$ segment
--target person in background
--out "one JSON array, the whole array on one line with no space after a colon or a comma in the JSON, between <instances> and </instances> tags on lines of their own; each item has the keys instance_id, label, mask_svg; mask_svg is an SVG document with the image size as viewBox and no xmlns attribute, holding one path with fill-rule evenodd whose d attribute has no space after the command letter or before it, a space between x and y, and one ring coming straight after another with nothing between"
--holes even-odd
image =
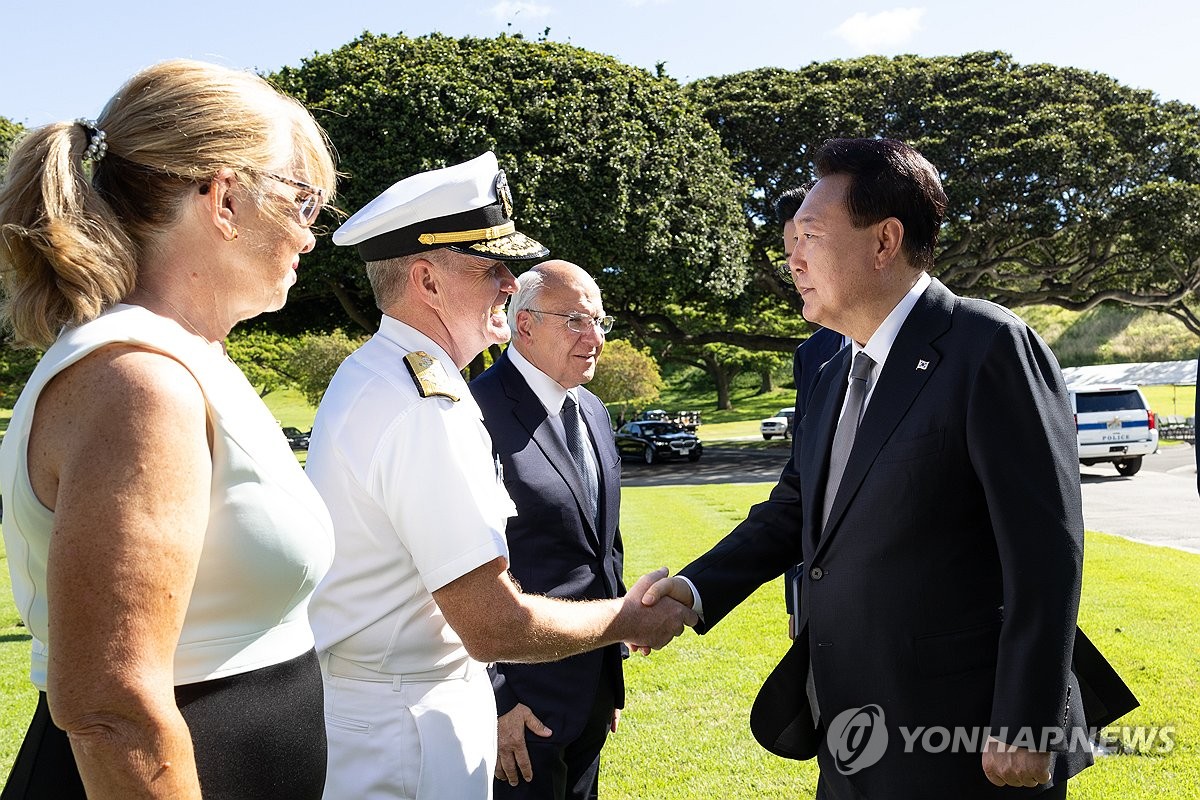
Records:
<instances>
[{"instance_id":1,"label":"person in background","mask_svg":"<svg viewBox=\"0 0 1200 800\"><path fill-rule=\"evenodd\" d=\"M795 457L795 432L805 411L821 366L832 358L847 342L847 337L828 328L820 327L796 348L793 361L794 386L796 390L795 408L792 425L793 460ZM800 207L807 192L807 187L797 187L785 191L777 199L774 207L777 219L781 225L785 257L789 260L797 243L796 225L793 218ZM784 575L785 604L789 622L788 632L790 638L795 638L796 632L797 607L799 596L799 575L803 565L797 564L787 570ZM784 272L788 285L792 284L791 272L785 265Z\"/></svg>"},{"instance_id":2,"label":"person in background","mask_svg":"<svg viewBox=\"0 0 1200 800\"><path fill-rule=\"evenodd\" d=\"M283 306L301 257L315 245L310 227L335 190L335 169L326 137L306 110L252 74L185 59L160 63L134 75L93 120L56 123L29 132L14 148L0 195L0 267L3 273L4 319L19 342L49 347L18 400L0 454L4 534L16 605L33 638L31 677L40 692L37 708L2 798L319 798L323 790L326 750L319 669L307 613L309 596L332 559L332 527L326 510L256 392L224 353L223 340L237 322Z\"/></svg>"},{"instance_id":3,"label":"person in background","mask_svg":"<svg viewBox=\"0 0 1200 800\"><path fill-rule=\"evenodd\" d=\"M329 757L328 799L406 798L455 800L492 797L497 749L497 705L484 663L550 661L625 641L646 648L665 646L696 614L676 602L645 615L640 595L665 569L642 577L625 598L576 602L524 593L510 575L505 523L516 513L479 409L460 372L478 353L511 337L503 305L517 287L508 264L547 255L547 249L514 228L512 194L492 152L470 161L402 179L350 217L334 235L334 243L358 248L383 317L379 331L340 366L322 400L312 434L306 469L331 509L337 548L333 566L314 596L312 616L324 673Z\"/></svg>"},{"instance_id":4,"label":"person in background","mask_svg":"<svg viewBox=\"0 0 1200 800\"><path fill-rule=\"evenodd\" d=\"M506 488L518 510L506 527L511 574L525 592L577 600L616 598L625 593L622 581L623 549L619 527L621 465L613 437L611 421L602 401L582 386L592 379L613 319L605 315L598 285L586 271L566 261L547 261L522 274L507 309L514 340L493 366L470 384L500 462ZM499 715L499 747L495 791L497 798L585 799L597 797L600 754L609 733L616 731L624 696L622 645L616 644L547 664L496 664L489 668Z\"/></svg>"}]
</instances>

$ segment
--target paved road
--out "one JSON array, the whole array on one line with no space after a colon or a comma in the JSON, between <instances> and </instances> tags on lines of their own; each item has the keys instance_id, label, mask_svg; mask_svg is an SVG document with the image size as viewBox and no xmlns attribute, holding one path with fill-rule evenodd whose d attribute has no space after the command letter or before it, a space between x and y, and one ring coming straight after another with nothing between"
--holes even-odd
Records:
<instances>
[{"instance_id":1,"label":"paved road","mask_svg":"<svg viewBox=\"0 0 1200 800\"><path fill-rule=\"evenodd\" d=\"M1138 541L1200 553L1200 498L1197 494L1194 447L1187 445L1174 445L1146 458L1142 469L1137 475L1127 478L1119 476L1111 465L1105 464L1080 468L1085 524L1088 529L1118 535ZM683 461L650 465L628 462L623 466L622 483L626 486L775 482L790 453L786 447L745 449L706 447L702 460L695 463Z\"/></svg>"},{"instance_id":2,"label":"paved road","mask_svg":"<svg viewBox=\"0 0 1200 800\"><path fill-rule=\"evenodd\" d=\"M1174 445L1146 458L1142 469L1137 475L1127 478L1119 476L1111 465L1105 464L1081 468L1085 523L1088 529L1105 532L1148 543L1173 547L1200 554L1200 497L1197 493L1195 451L1190 445Z\"/></svg>"},{"instance_id":3,"label":"paved road","mask_svg":"<svg viewBox=\"0 0 1200 800\"><path fill-rule=\"evenodd\" d=\"M775 482L787 461L790 451L785 445L761 449L742 449L705 446L702 458L696 462L678 460L649 465L636 461L625 461L622 468L622 486L684 485L705 484Z\"/></svg>"}]
</instances>

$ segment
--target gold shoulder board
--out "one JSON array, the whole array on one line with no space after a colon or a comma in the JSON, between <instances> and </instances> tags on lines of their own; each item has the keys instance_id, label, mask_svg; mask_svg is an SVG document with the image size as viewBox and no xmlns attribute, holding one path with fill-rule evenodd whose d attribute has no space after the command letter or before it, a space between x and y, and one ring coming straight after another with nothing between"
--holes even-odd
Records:
<instances>
[{"instance_id":1,"label":"gold shoulder board","mask_svg":"<svg viewBox=\"0 0 1200 800\"><path fill-rule=\"evenodd\" d=\"M414 351L404 356L404 361L411 375L421 397L427 398L437 396L448 398L456 402L460 400L459 396L449 391L450 385L447 374L443 366L433 357L422 351Z\"/></svg>"}]
</instances>

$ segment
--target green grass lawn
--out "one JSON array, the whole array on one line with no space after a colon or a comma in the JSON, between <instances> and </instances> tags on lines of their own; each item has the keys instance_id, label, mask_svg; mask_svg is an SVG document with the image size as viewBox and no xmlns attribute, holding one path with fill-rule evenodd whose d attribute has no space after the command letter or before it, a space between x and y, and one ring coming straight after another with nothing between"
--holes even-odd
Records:
<instances>
[{"instance_id":1,"label":"green grass lawn","mask_svg":"<svg viewBox=\"0 0 1200 800\"><path fill-rule=\"evenodd\" d=\"M763 587L704 638L687 632L666 650L627 661L628 702L619 731L605 751L601 794L611 800L642 798L790 798L813 795L816 777L815 765L778 759L757 746L748 729L748 713L758 687L787 647L781 580ZM1178 744L1170 754L1107 757L1071 783L1073 800L1184 798L1200 796L1200 651L1200 604L1195 587L1200 585L1200 556L1135 543L1102 534L1088 534L1081 624L1130 684L1143 704L1121 722L1132 725L1174 725ZM662 564L677 569L712 545L769 492L769 484L715 486L628 488L624 494L622 527L626 544L626 569L628 581ZM35 696L27 681L29 636L18 626L5 567L0 580L0 773L6 775L32 712Z\"/></svg>"},{"instance_id":2,"label":"green grass lawn","mask_svg":"<svg viewBox=\"0 0 1200 800\"><path fill-rule=\"evenodd\" d=\"M1195 415L1196 403L1196 386L1155 385L1141 387L1143 393L1146 397L1151 408L1160 417L1170 416L1191 417Z\"/></svg>"},{"instance_id":3,"label":"green grass lawn","mask_svg":"<svg viewBox=\"0 0 1200 800\"><path fill-rule=\"evenodd\" d=\"M316 410L308 403L300 392L294 389L284 389L270 393L263 398L264 402L283 427L291 426L306 431L311 429Z\"/></svg>"}]
</instances>

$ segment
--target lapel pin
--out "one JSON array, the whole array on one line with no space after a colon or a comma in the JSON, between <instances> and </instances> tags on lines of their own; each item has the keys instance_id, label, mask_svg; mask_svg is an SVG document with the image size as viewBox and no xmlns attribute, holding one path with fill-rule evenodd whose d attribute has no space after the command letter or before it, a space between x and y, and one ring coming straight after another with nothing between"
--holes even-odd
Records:
<instances>
[{"instance_id":1,"label":"lapel pin","mask_svg":"<svg viewBox=\"0 0 1200 800\"><path fill-rule=\"evenodd\" d=\"M916 370L926 370L928 367L930 362L926 360L920 359L917 363Z\"/></svg>"}]
</instances>

